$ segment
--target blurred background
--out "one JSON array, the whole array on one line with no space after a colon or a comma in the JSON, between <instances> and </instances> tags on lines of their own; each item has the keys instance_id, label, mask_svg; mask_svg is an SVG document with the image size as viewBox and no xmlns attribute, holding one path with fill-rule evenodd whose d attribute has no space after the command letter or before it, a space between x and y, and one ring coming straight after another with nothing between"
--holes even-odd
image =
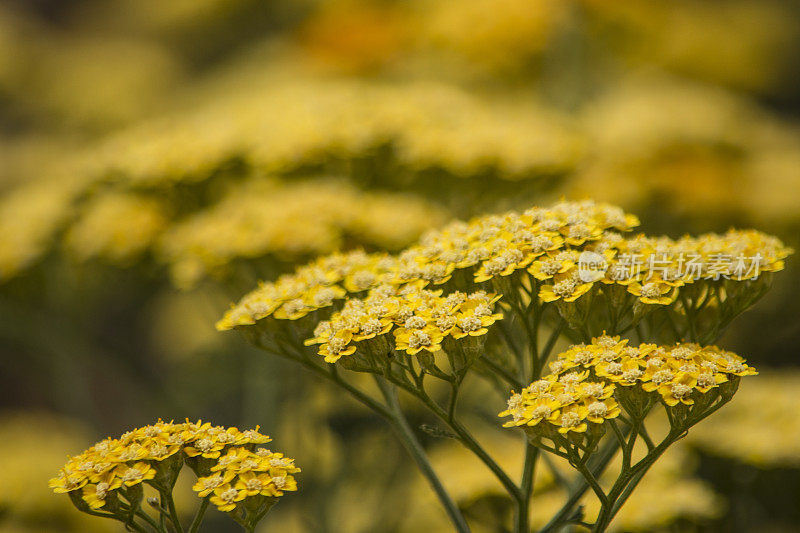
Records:
<instances>
[{"instance_id":1,"label":"blurred background","mask_svg":"<svg viewBox=\"0 0 800 533\"><path fill-rule=\"evenodd\" d=\"M303 469L300 494L285 498L263 524L263 532L382 532L449 531L445 515L385 426L346 397L290 364L255 352L235 335L215 333L214 322L246 290L322 253L353 248L397 251L450 218L588 197L619 204L642 218L642 232L674 236L749 227L773 233L797 250L800 239L800 6L797 0L619 0L396 0L5 0L0 6L0 532L116 531L115 526L82 516L45 484L66 459L94 441L158 419L207 418L220 425L260 425ZM697 428L649 476L613 525L616 531L797 531L800 515L800 319L800 267L792 257L767 297L734 323L719 343L746 356L763 374L745 384L731 405ZM490 473L451 441L430 437L425 443L476 531L499 532L510 514ZM522 463L520 442L495 430L502 399L485 400L479 387L464 404L484 442L513 471ZM563 496L542 476L534 502L535 523L544 523ZM220 513L208 531L233 531ZM178 506L192 512L197 500L188 493Z\"/></svg>"}]
</instances>

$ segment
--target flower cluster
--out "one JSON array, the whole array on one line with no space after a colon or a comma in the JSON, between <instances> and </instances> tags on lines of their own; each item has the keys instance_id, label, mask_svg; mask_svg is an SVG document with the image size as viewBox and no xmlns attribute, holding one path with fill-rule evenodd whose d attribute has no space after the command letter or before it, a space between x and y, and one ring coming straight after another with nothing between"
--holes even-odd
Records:
<instances>
[{"instance_id":1,"label":"flower cluster","mask_svg":"<svg viewBox=\"0 0 800 533\"><path fill-rule=\"evenodd\" d=\"M573 275L578 256L572 251L589 242L601 239L606 230L628 231L639 224L637 217L625 213L617 207L591 201L576 202L560 202L548 208L531 208L520 214L513 212L476 218L468 223L456 222L437 232L432 232L423 237L418 245L412 247L401 255L401 269L408 274L432 277L434 282L442 282L454 270L469 269L474 282L478 283L510 275L518 270L526 268L539 279L551 279L557 274ZM439 274L438 278L428 273Z\"/></svg>"},{"instance_id":2,"label":"flower cluster","mask_svg":"<svg viewBox=\"0 0 800 533\"><path fill-rule=\"evenodd\" d=\"M731 230L723 235L707 234L696 237L686 236L676 241L665 237L653 238L642 235L629 239L623 239L601 250L610 260L598 255L599 262L584 271L584 277L591 277L591 272L600 272L602 282L626 286L628 291L645 304L669 304L676 299L679 287L697 282L726 279L734 281L754 280L762 273L778 271L784 269L784 259L793 251L786 247L776 238L754 230Z\"/></svg>"},{"instance_id":3,"label":"flower cluster","mask_svg":"<svg viewBox=\"0 0 800 533\"><path fill-rule=\"evenodd\" d=\"M201 497L210 496L210 501L215 504L220 511L230 512L243 500L260 496L275 498L282 496L284 492L297 490L297 483L291 474L301 471L294 465L294 461L270 450L262 447L251 450L245 447L229 447L226 454L219 457L215 465L210 468L211 474L198 479L192 489Z\"/></svg>"},{"instance_id":4,"label":"flower cluster","mask_svg":"<svg viewBox=\"0 0 800 533\"><path fill-rule=\"evenodd\" d=\"M258 288L248 294L217 323L217 329L225 330L240 326L252 325L261 320L270 317L280 320L296 320L304 317L313 311L331 306L335 300L343 298L348 290L357 293L371 288L380 282L389 278L394 261L390 256L383 254L366 254L362 250L342 254L338 253L323 257L297 269L294 273L282 276L274 282L260 284Z\"/></svg>"},{"instance_id":5,"label":"flower cluster","mask_svg":"<svg viewBox=\"0 0 800 533\"><path fill-rule=\"evenodd\" d=\"M776 238L751 230L673 239L623 235L638 224L638 219L617 207L587 200L575 202L562 201L550 207L479 217L467 222L458 221L424 235L418 243L395 255L354 252L325 256L249 293L216 324L220 330L253 325L265 319L299 320L319 310L300 331L306 336L321 319L313 342L322 344L320 352L330 363L356 351L355 343L381 335L396 326L397 348L413 354L423 350L436 351L448 336L455 338L463 331L453 319L483 331L493 310L483 310L485 317L449 316L459 309L443 310L437 298L454 297L455 291L470 293L481 290L502 296L507 307L554 303L571 328L593 320L599 332L639 321L646 311L675 304L681 289L687 291L673 319L693 342L713 333L698 328L741 312L763 293L763 285L755 285L759 273L781 270L791 251ZM397 315L398 310L419 305L433 308L436 314L416 317ZM731 258L757 257L756 267L745 273ZM608 311L588 312L596 296L606 298ZM692 319L700 312L720 314L705 322ZM344 308L332 318L335 301L345 299ZM735 284L721 288L717 280ZM690 264L682 258L694 258Z\"/></svg>"},{"instance_id":6,"label":"flower cluster","mask_svg":"<svg viewBox=\"0 0 800 533\"><path fill-rule=\"evenodd\" d=\"M343 282L348 292L357 293L384 283L399 285L407 284L422 288L450 283L448 287L464 289L480 283L503 278L527 267L536 279L548 280L557 275L577 280L578 247L605 238L613 241L611 229L626 231L638 224L638 219L614 206L587 201L575 202L561 202L548 209L532 208L521 214L510 212L500 215L479 217L468 223L455 222L438 231L430 232L422 237L419 243L394 256L370 256L360 253L330 255L298 269L294 275L281 278L276 283L264 284L243 298L216 326L221 330L252 324L275 313L275 318L299 318L320 307L311 303L320 286L332 287ZM292 313L279 313L278 309L289 302Z\"/></svg>"},{"instance_id":7,"label":"flower cluster","mask_svg":"<svg viewBox=\"0 0 800 533\"><path fill-rule=\"evenodd\" d=\"M141 483L147 483L162 491L171 491L178 473L185 462L199 476L221 476L222 482L212 487L208 477L202 477L194 489L202 486L210 490L199 493L202 498L212 493L213 502L223 511L230 511L246 498L262 495L274 498L282 495L284 491L296 490L296 482L290 475L299 471L290 459L257 446L271 441L270 437L262 434L256 429L241 431L234 427L226 428L199 421L180 423L158 421L157 423L132 430L117 438L106 438L77 456L70 457L58 476L50 480L49 486L57 493L68 493L79 509L102 510L113 514L125 509L136 508L141 500ZM261 487L257 492L251 491L256 484L250 481L250 472L256 473ZM235 479L244 482L246 490L230 484Z\"/></svg>"},{"instance_id":8,"label":"flower cluster","mask_svg":"<svg viewBox=\"0 0 800 533\"><path fill-rule=\"evenodd\" d=\"M506 427L519 426L536 427L541 422L546 422L555 427L560 434L567 434L571 432L582 433L587 431L589 421L598 425L609 419L616 418L620 413L620 409L613 396L614 386L605 381L597 379L588 380L589 372L568 372L560 376L552 375L531 384L520 393L514 394L508 401L508 409L500 413L500 416L512 416L513 420L504 424ZM546 434L549 428L539 428Z\"/></svg>"},{"instance_id":9,"label":"flower cluster","mask_svg":"<svg viewBox=\"0 0 800 533\"><path fill-rule=\"evenodd\" d=\"M114 264L124 264L136 258L150 247L158 238L168 223L165 206L155 199L132 193L106 193L96 195L88 201L79 218L69 229L65 239L65 244L70 253L79 260L86 260L92 258L102 258Z\"/></svg>"},{"instance_id":10,"label":"flower cluster","mask_svg":"<svg viewBox=\"0 0 800 533\"><path fill-rule=\"evenodd\" d=\"M235 157L252 167L271 173L287 174L325 162L370 157L374 147L391 146L391 161L414 172L439 167L456 176L472 177L488 167L496 167L501 178L537 177L557 169L571 168L577 154L577 142L567 122L558 114L521 101L512 107L502 100L478 96L448 83L414 82L389 85L339 78L321 78L279 68L265 69L261 62L242 90L212 91L193 108L127 128L86 151L93 160L87 170L98 175L115 169L124 181L141 186L203 180Z\"/></svg>"},{"instance_id":11,"label":"flower cluster","mask_svg":"<svg viewBox=\"0 0 800 533\"><path fill-rule=\"evenodd\" d=\"M438 352L443 346L447 349L455 348L458 340L476 338L486 334L489 326L502 317L492 311L498 296L479 291L469 294L457 291L444 296L440 290L435 291L423 289L412 283L397 289L390 285L382 285L374 289L363 299L353 298L347 300L342 310L334 314L330 320L320 322L314 332L314 338L307 340L306 344L320 344L319 354L324 356L326 362L334 363L344 356L348 356L361 349L360 357L386 356L392 349L414 355L424 351L430 353ZM393 331L394 343L390 343L383 335Z\"/></svg>"},{"instance_id":12,"label":"flower cluster","mask_svg":"<svg viewBox=\"0 0 800 533\"><path fill-rule=\"evenodd\" d=\"M443 222L445 213L443 209L417 197L390 192L365 192L344 181L329 179L294 179L291 183L265 178L254 178L234 187L216 204L170 226L157 246L160 258L169 265L172 278L179 287L191 287L204 277L222 272L237 260L269 256L304 257L328 253L343 247L347 240L396 251L417 239L423 232Z\"/></svg>"},{"instance_id":13,"label":"flower cluster","mask_svg":"<svg viewBox=\"0 0 800 533\"><path fill-rule=\"evenodd\" d=\"M586 432L592 423L597 425L620 414L620 406L635 418L641 418L649 408L643 409L655 393L669 409L681 404L690 408L698 403L700 410L707 408L719 395L728 396L732 395L741 376L753 375L757 372L736 354L711 346L704 347L694 344L679 344L671 346L658 346L654 344L629 345L628 340L604 335L593 339L591 344L576 345L561 354L550 365L552 373L510 397L507 409L499 415L512 417L504 427L524 427L532 434L550 437L555 429L561 434Z\"/></svg>"}]
</instances>

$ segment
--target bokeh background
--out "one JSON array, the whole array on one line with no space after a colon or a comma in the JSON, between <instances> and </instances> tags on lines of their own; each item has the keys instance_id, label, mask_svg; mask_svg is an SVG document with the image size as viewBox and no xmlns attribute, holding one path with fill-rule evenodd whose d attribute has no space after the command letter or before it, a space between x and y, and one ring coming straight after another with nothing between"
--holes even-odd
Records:
<instances>
[{"instance_id":1,"label":"bokeh background","mask_svg":"<svg viewBox=\"0 0 800 533\"><path fill-rule=\"evenodd\" d=\"M229 304L261 279L270 279L317 255L340 249L400 250L426 230L453 218L585 196L611 202L639 215L646 233L672 235L752 227L776 234L796 250L800 244L800 6L797 0L567 0L7 0L0 4L0 532L117 531L99 519L86 519L45 485L69 453L76 454L96 440L158 419L202 418L239 427L259 424L303 469L300 494L286 497L263 524L263 532L448 532L447 519L386 427L350 400L289 363L256 353L234 334L219 334L212 326ZM746 356L763 374L745 384L731 405L697 428L652 472L615 522L616 531L796 531L800 518L800 266L791 258L769 295L730 327L720 344ZM488 472L451 441L431 438L424 442L477 531L496 532L510 512ZM522 462L519 442L498 434L493 416L502 405L477 394L466 404L483 439L511 470ZM535 524L543 522L562 496L542 477L534 501ZM234 531L218 512L207 530ZM192 512L196 501L186 490L180 507Z\"/></svg>"}]
</instances>

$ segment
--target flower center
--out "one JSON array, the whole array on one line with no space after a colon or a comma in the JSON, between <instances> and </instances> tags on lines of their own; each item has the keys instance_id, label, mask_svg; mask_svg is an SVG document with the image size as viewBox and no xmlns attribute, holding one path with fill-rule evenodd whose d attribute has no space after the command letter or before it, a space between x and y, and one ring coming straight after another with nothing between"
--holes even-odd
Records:
<instances>
[{"instance_id":1,"label":"flower center","mask_svg":"<svg viewBox=\"0 0 800 533\"><path fill-rule=\"evenodd\" d=\"M533 418L541 419L549 417L551 414L551 408L546 405L539 405L533 410L532 414Z\"/></svg>"},{"instance_id":2,"label":"flower center","mask_svg":"<svg viewBox=\"0 0 800 533\"><path fill-rule=\"evenodd\" d=\"M641 291L641 295L646 298L657 298L661 296L661 290L657 283L652 282L648 282L643 285Z\"/></svg>"},{"instance_id":3,"label":"flower center","mask_svg":"<svg viewBox=\"0 0 800 533\"><path fill-rule=\"evenodd\" d=\"M287 460L282 458L274 458L269 461L270 466L278 468L285 468L289 466L289 464Z\"/></svg>"},{"instance_id":4,"label":"flower center","mask_svg":"<svg viewBox=\"0 0 800 533\"><path fill-rule=\"evenodd\" d=\"M262 483L259 479L255 478L251 479L249 479L245 484L247 490L251 490L260 491L262 488Z\"/></svg>"},{"instance_id":5,"label":"flower center","mask_svg":"<svg viewBox=\"0 0 800 533\"><path fill-rule=\"evenodd\" d=\"M427 323L425 319L421 317L417 316L412 316L405 320L405 329L421 329L425 327Z\"/></svg>"},{"instance_id":6,"label":"flower center","mask_svg":"<svg viewBox=\"0 0 800 533\"><path fill-rule=\"evenodd\" d=\"M137 468L132 467L127 470L122 476L122 480L126 482L129 481L135 481L139 480L143 477L143 473Z\"/></svg>"},{"instance_id":7,"label":"flower center","mask_svg":"<svg viewBox=\"0 0 800 533\"><path fill-rule=\"evenodd\" d=\"M590 416L600 418L605 417L608 412L608 408L606 404L602 402L594 402L588 406L587 410Z\"/></svg>"},{"instance_id":8,"label":"flower center","mask_svg":"<svg viewBox=\"0 0 800 533\"><path fill-rule=\"evenodd\" d=\"M580 423L580 417L577 413L573 412L567 412L562 415L561 420L561 426L565 428L577 427Z\"/></svg>"},{"instance_id":9,"label":"flower center","mask_svg":"<svg viewBox=\"0 0 800 533\"><path fill-rule=\"evenodd\" d=\"M229 503L234 503L234 502L238 495L238 490L234 488L231 488L224 491L219 495L221 499Z\"/></svg>"},{"instance_id":10,"label":"flower center","mask_svg":"<svg viewBox=\"0 0 800 533\"><path fill-rule=\"evenodd\" d=\"M692 391L692 387L681 383L676 383L671 386L671 392L673 396L679 399L682 399L688 396Z\"/></svg>"},{"instance_id":11,"label":"flower center","mask_svg":"<svg viewBox=\"0 0 800 533\"><path fill-rule=\"evenodd\" d=\"M474 316L467 316L469 317L464 317L458 320L458 325L460 329L466 332L472 332L481 329L482 325L481 320Z\"/></svg>"},{"instance_id":12,"label":"flower center","mask_svg":"<svg viewBox=\"0 0 800 533\"><path fill-rule=\"evenodd\" d=\"M671 371L667 369L662 369L664 370L660 370L653 374L652 380L655 384L660 385L669 381L673 379L674 375Z\"/></svg>"},{"instance_id":13,"label":"flower center","mask_svg":"<svg viewBox=\"0 0 800 533\"><path fill-rule=\"evenodd\" d=\"M429 334L425 332L418 330L414 330L411 334L409 338L408 344L412 349L417 348L423 346L429 346L432 344L432 340Z\"/></svg>"}]
</instances>

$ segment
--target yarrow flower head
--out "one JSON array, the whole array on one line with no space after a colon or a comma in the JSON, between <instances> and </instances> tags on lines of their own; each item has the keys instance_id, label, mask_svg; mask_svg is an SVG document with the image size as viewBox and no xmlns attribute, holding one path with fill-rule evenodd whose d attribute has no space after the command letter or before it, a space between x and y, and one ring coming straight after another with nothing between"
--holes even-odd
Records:
<instances>
[{"instance_id":1,"label":"yarrow flower head","mask_svg":"<svg viewBox=\"0 0 800 533\"><path fill-rule=\"evenodd\" d=\"M702 347L696 344L681 344L660 347L653 344L629 345L627 339L603 335L593 339L591 344L576 345L561 354L551 365L553 373L512 395L507 408L498 416L511 418L503 427L523 427L532 438L545 437L559 441L558 434L584 433L619 415L623 408L634 419L644 416L636 406L653 404L649 399L658 398L668 411L682 405L689 410L682 420L692 420L694 407L697 411L696 418L718 400L727 401L736 389L740 377L756 374L755 370L736 354L711 346Z\"/></svg>"},{"instance_id":2,"label":"yarrow flower head","mask_svg":"<svg viewBox=\"0 0 800 533\"><path fill-rule=\"evenodd\" d=\"M262 447L272 440L257 429L241 431L234 427L227 428L200 421L190 422L181 423L162 422L134 429L117 438L107 438L67 461L57 476L48 483L55 493L67 493L79 510L88 510L117 518L141 502L141 484L146 483L167 494L171 491L179 472L184 465L189 466L199 477L193 488L200 497L208 497L221 511L236 511L243 520L254 519L258 510L268 509L284 492L298 490L293 474L300 471L291 459Z\"/></svg>"},{"instance_id":3,"label":"yarrow flower head","mask_svg":"<svg viewBox=\"0 0 800 533\"><path fill-rule=\"evenodd\" d=\"M759 294L759 276L782 269L784 260L792 251L775 238L752 230L671 239L666 237L624 236L639 223L637 218L612 205L589 201L561 202L545 208L478 217L468 222L456 221L439 230L426 233L416 244L395 255L366 253L359 250L322 257L270 283L263 283L233 306L216 325L221 330L258 325L261 332L293 330L323 345L320 352L329 363L354 353L354 344L376 338L394 329L400 351L437 353L449 337L480 336L492 320L481 319L481 325L458 309L444 311L431 295L447 298L456 291L472 292L476 286L503 297L503 307L510 307L515 300L537 298L537 303L554 305L571 326L586 320L590 303L598 294L606 298L616 320L630 314L634 322L655 308L672 307L679 314L687 314L686 305L697 307L705 314L716 313L728 302L738 312L752 302L748 294ZM687 327L686 316L677 316L679 326ZM424 319L425 327L411 327ZM721 289L719 281L733 282ZM384 342L369 343L382 349Z\"/></svg>"},{"instance_id":4,"label":"yarrow flower head","mask_svg":"<svg viewBox=\"0 0 800 533\"><path fill-rule=\"evenodd\" d=\"M382 286L372 289L363 299L353 298L347 300L342 310L333 314L329 320L320 323L315 330L314 337L306 341L306 345L319 344L318 353L324 357L326 362L335 363L343 357L357 355L367 365L376 357L386 357L393 350L415 356L421 352L433 354L442 350L444 345L453 350L467 342L465 338L476 338L486 335L490 326L503 316L493 311L494 305L499 297L482 291L469 294L456 291L445 296L440 290L434 291L422 288L420 282L398 286ZM392 341L387 335L390 331L393 335Z\"/></svg>"}]
</instances>

